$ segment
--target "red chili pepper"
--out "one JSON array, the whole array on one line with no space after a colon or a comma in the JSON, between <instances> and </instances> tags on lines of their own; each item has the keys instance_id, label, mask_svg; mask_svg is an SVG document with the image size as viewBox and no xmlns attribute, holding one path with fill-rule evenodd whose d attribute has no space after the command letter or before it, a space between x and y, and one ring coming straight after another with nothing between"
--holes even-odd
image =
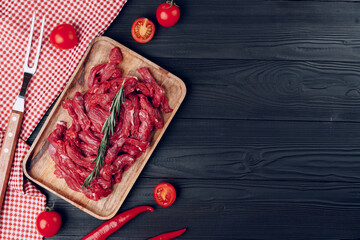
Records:
<instances>
[{"instance_id":1,"label":"red chili pepper","mask_svg":"<svg viewBox=\"0 0 360 240\"><path fill-rule=\"evenodd\" d=\"M81 239L84 240L104 240L108 237L113 233L119 229L126 223L133 218L139 214L145 211L149 211L153 212L154 210L152 207L148 206L139 206L119 214L113 218L102 224L97 228L93 231Z\"/></svg>"},{"instance_id":2,"label":"red chili pepper","mask_svg":"<svg viewBox=\"0 0 360 240\"><path fill-rule=\"evenodd\" d=\"M186 228L183 229L171 232L165 233L149 239L147 240L167 240L175 238L183 234L186 230Z\"/></svg>"}]
</instances>

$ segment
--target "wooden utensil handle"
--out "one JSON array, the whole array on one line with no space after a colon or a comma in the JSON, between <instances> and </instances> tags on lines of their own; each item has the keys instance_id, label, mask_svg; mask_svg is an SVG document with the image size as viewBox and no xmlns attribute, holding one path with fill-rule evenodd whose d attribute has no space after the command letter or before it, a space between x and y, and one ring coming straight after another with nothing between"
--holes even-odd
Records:
<instances>
[{"instance_id":1,"label":"wooden utensil handle","mask_svg":"<svg viewBox=\"0 0 360 240\"><path fill-rule=\"evenodd\" d=\"M22 121L24 113L12 110L6 131L4 137L0 153L0 211L1 211L9 176L12 164L17 143L19 136Z\"/></svg>"}]
</instances>

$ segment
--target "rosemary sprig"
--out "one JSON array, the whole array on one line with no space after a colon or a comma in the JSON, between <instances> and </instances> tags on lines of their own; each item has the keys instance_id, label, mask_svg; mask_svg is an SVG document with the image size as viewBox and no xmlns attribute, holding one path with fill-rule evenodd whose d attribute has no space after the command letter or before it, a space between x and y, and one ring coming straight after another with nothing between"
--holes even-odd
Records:
<instances>
[{"instance_id":1,"label":"rosemary sprig","mask_svg":"<svg viewBox=\"0 0 360 240\"><path fill-rule=\"evenodd\" d=\"M84 182L82 187L89 187L94 178L96 178L99 174L100 170L104 164L104 160L109 136L113 134L114 132L115 127L116 123L116 118L120 111L120 108L123 102L124 98L123 92L123 88L125 80L124 80L119 91L116 94L112 102L110 109L109 108L110 113L109 117L107 119L104 123L102 128L101 133L104 133L104 135L99 146L96 158L92 161L95 162L95 166L91 172L86 178Z\"/></svg>"}]
</instances>

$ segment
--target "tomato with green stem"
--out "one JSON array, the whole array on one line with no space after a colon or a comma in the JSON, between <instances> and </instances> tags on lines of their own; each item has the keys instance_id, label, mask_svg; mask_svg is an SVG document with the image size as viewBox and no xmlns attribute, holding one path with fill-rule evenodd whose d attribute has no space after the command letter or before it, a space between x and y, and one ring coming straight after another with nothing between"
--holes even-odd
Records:
<instances>
[{"instance_id":1,"label":"tomato with green stem","mask_svg":"<svg viewBox=\"0 0 360 240\"><path fill-rule=\"evenodd\" d=\"M38 231L42 236L47 237L51 237L57 234L60 229L62 222L62 218L60 214L58 212L54 211L52 207L46 207L45 211L41 212L37 217L36 222L36 227Z\"/></svg>"},{"instance_id":2,"label":"tomato with green stem","mask_svg":"<svg viewBox=\"0 0 360 240\"><path fill-rule=\"evenodd\" d=\"M166 1L166 2L159 5L156 12L156 16L159 23L161 25L165 27L170 27L176 24L178 21L180 17L180 10L178 6L172 0L170 1Z\"/></svg>"}]
</instances>

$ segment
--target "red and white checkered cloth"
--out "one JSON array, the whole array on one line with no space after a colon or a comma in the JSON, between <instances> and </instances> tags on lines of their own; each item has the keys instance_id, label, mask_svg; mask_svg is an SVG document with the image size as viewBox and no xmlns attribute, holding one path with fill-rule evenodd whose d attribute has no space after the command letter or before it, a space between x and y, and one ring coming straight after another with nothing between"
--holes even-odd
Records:
<instances>
[{"instance_id":1,"label":"red and white checkered cloth","mask_svg":"<svg viewBox=\"0 0 360 240\"><path fill-rule=\"evenodd\" d=\"M36 11L36 18L34 38L38 40L41 19L45 14L46 18L41 54L37 70L28 87L26 95L25 112L24 120L11 171L5 199L0 217L0 239L27 239L43 239L37 232L35 225L36 216L45 209L46 197L31 184L23 175L21 163L29 147L25 142L46 111L60 93L78 64L90 42L96 37L102 34L118 14L127 0L113 0L101 1L97 0L85 1L80 0L70 1L43 1L39 0L9 1L0 1L0 61L1 65L0 78L0 147L11 109L20 90L23 77L23 68L26 44L29 35L32 13ZM49 41L50 32L56 26L63 23L69 23L75 27L80 42L75 48L68 50L60 50L53 47ZM37 40L33 45L36 50Z\"/></svg>"}]
</instances>

